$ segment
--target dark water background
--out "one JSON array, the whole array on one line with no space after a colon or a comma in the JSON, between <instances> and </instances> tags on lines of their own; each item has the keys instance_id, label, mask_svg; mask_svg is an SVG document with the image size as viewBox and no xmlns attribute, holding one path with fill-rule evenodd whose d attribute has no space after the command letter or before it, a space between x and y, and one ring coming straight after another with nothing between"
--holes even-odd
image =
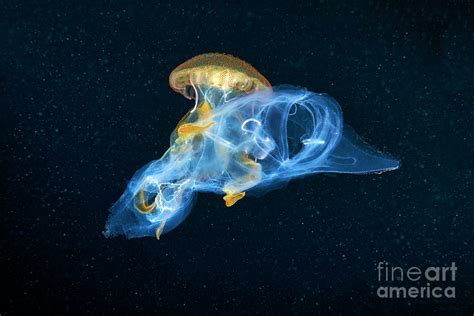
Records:
<instances>
[{"instance_id":1,"label":"dark water background","mask_svg":"<svg viewBox=\"0 0 474 316\"><path fill-rule=\"evenodd\" d=\"M146 312L295 313L464 312L470 315L474 312L473 197L473 4L468 2L392 1L298 3L228 3L134 1L0 1L0 33L1 201L1 315L31 312L71 313ZM260 198L246 198L227 210L220 196L201 194L187 221L161 240L145 239L104 238L102 232L110 205L119 197L132 174L144 164L161 156L168 146L169 133L192 104L167 86L168 74L185 59L204 52L228 52L251 63L274 84L291 84L330 94L340 102L347 122L374 147L390 153L402 161L402 169L380 175L318 175L293 182ZM375 292L378 286L376 264L383 260L406 268L449 265L453 260L459 268L456 283L456 299L379 299Z\"/></svg>"}]
</instances>

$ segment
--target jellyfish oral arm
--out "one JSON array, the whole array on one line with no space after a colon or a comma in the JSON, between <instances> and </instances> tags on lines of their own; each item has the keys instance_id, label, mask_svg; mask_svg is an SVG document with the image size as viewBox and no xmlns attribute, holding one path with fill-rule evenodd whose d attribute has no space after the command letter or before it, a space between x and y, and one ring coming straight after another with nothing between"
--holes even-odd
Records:
<instances>
[{"instance_id":1,"label":"jellyfish oral arm","mask_svg":"<svg viewBox=\"0 0 474 316\"><path fill-rule=\"evenodd\" d=\"M364 142L348 127L344 127L339 105L331 97L293 88L287 88L267 93L256 93L236 98L214 109L204 111L208 115L193 122L183 121L177 129L178 137L172 147L161 159L154 162L134 176L127 191L115 206L109 224L109 235L124 233L130 237L154 235L158 238L175 227L185 218L192 206L197 191L224 194L225 205L230 207L250 193L269 190L280 183L311 174L323 172L344 173L378 173L398 168L398 161L376 151ZM119 218L128 218L127 222L121 222Z\"/></svg>"}]
</instances>

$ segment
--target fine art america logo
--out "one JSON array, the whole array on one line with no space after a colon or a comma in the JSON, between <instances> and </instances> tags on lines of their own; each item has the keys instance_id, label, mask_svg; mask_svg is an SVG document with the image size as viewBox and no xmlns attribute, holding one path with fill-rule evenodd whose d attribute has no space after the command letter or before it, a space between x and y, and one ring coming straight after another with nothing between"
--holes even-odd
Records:
<instances>
[{"instance_id":1,"label":"fine art america logo","mask_svg":"<svg viewBox=\"0 0 474 316\"><path fill-rule=\"evenodd\" d=\"M455 298L455 287L451 285L456 279L456 274L457 268L455 262L452 262L450 266L431 266L423 268L413 266L408 268L404 268L397 266L391 266L387 261L382 261L377 264L377 268L378 280L380 285L377 289L377 296L381 298Z\"/></svg>"}]
</instances>

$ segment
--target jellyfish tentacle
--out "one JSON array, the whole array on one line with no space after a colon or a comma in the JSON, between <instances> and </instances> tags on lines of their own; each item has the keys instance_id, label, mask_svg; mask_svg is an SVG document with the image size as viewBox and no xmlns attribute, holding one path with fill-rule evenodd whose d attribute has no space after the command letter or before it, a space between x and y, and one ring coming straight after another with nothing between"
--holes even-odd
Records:
<instances>
[{"instance_id":1,"label":"jellyfish tentacle","mask_svg":"<svg viewBox=\"0 0 474 316\"><path fill-rule=\"evenodd\" d=\"M201 134L205 132L210 127L215 124L215 122L211 122L203 126L193 123L186 123L181 125L178 129L178 133L179 137L185 138L189 138L196 135L197 134Z\"/></svg>"},{"instance_id":2,"label":"jellyfish tentacle","mask_svg":"<svg viewBox=\"0 0 474 316\"><path fill-rule=\"evenodd\" d=\"M156 228L155 235L158 241L159 240L160 240L161 235L163 232L165 226L168 219L168 217L164 219L163 219L159 226Z\"/></svg>"},{"instance_id":3,"label":"jellyfish tentacle","mask_svg":"<svg viewBox=\"0 0 474 316\"><path fill-rule=\"evenodd\" d=\"M135 196L133 200L133 204L136 210L143 214L148 214L154 211L157 205L157 201L155 200L159 197L158 196L154 199L152 203L148 205L148 204L145 198L145 192L143 187L141 187L139 191Z\"/></svg>"},{"instance_id":4,"label":"jellyfish tentacle","mask_svg":"<svg viewBox=\"0 0 474 316\"><path fill-rule=\"evenodd\" d=\"M231 207L232 206L238 201L244 198L246 194L247 193L243 192L234 193L231 191L227 191L225 196L223 198L227 207Z\"/></svg>"},{"instance_id":5,"label":"jellyfish tentacle","mask_svg":"<svg viewBox=\"0 0 474 316\"><path fill-rule=\"evenodd\" d=\"M194 84L190 78L190 83L194 90L195 94L195 103L193 109L189 112L192 113L196 110L196 109L198 105L199 101L199 97L198 92Z\"/></svg>"}]
</instances>

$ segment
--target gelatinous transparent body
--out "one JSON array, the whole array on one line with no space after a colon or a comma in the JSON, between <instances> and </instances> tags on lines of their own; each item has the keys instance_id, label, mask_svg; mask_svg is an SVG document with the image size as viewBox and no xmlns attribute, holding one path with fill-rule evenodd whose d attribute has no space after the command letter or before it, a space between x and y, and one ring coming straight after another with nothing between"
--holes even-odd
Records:
<instances>
[{"instance_id":1,"label":"gelatinous transparent body","mask_svg":"<svg viewBox=\"0 0 474 316\"><path fill-rule=\"evenodd\" d=\"M196 57L176 68L170 76L170 83L173 89L190 99L195 99L194 107L185 115L171 135L171 146L160 159L150 163L138 171L130 181L125 192L112 208L105 232L106 236L124 234L129 238L155 235L159 239L161 234L171 230L182 222L191 209L197 192L211 192L224 195L225 205L230 207L249 193L261 193L297 177L323 172L344 173L378 173L399 168L398 161L375 151L359 139L349 127L344 127L341 110L337 102L329 96L289 86L272 89L268 81L251 66L233 56L218 54L205 54Z\"/></svg>"},{"instance_id":2,"label":"gelatinous transparent body","mask_svg":"<svg viewBox=\"0 0 474 316\"><path fill-rule=\"evenodd\" d=\"M358 173L381 172L395 169L400 165L397 161L376 152L359 140L353 132L343 128L342 114L338 103L329 96L294 88L285 88L272 91L264 91L236 98L218 105L200 125L205 129L191 137L177 137L177 131L173 132L171 148L160 159L149 164L137 172L130 182L126 192L113 208L106 233L110 235L125 233L128 237L155 235L156 230L165 219L164 232L169 231L181 222L191 209L196 192L211 192L230 195L264 189L293 178L320 172ZM156 205L150 213L136 211L137 196L145 206Z\"/></svg>"}]
</instances>

